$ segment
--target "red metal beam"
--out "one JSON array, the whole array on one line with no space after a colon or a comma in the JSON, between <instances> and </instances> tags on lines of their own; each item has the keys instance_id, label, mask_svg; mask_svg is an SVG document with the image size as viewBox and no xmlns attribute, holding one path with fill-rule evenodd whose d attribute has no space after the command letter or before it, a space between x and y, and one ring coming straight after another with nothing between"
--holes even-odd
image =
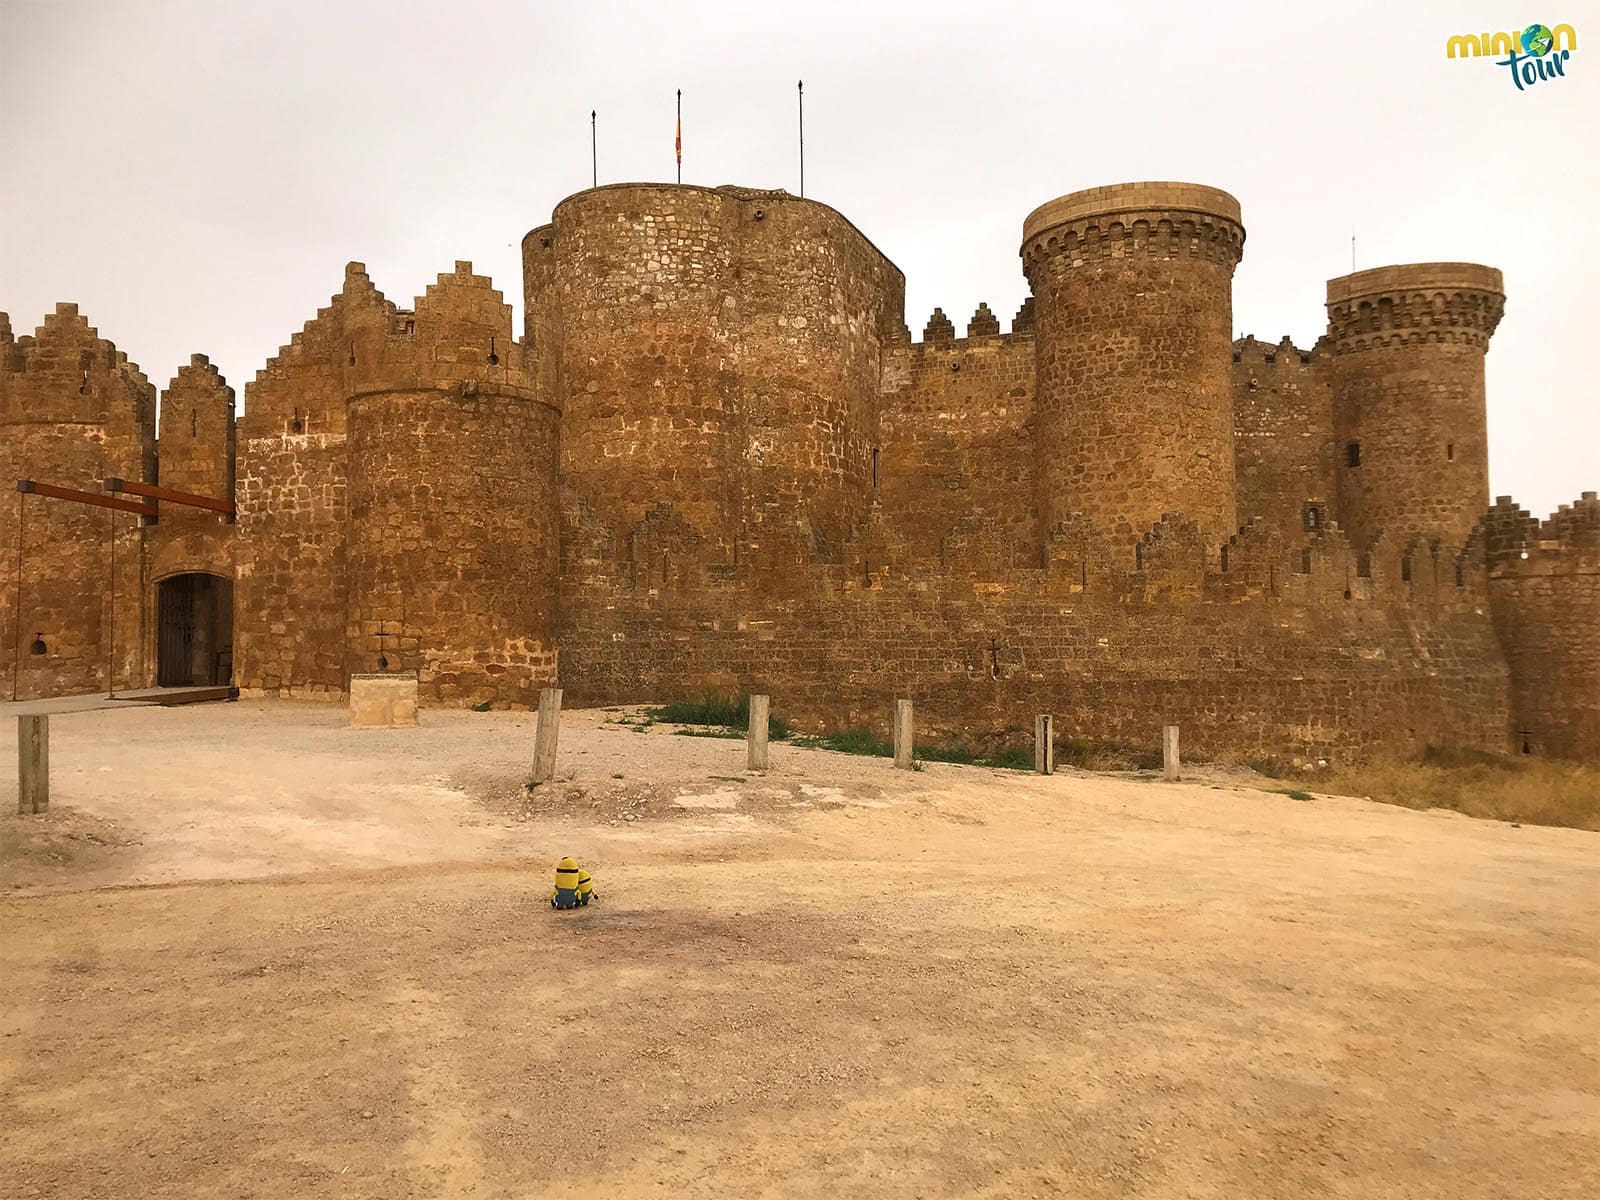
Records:
<instances>
[{"instance_id":1,"label":"red metal beam","mask_svg":"<svg viewBox=\"0 0 1600 1200\"><path fill-rule=\"evenodd\" d=\"M194 507L231 515L235 514L235 504L230 501L188 493L113 477L104 481L105 491L112 493L123 492L156 500Z\"/></svg>"},{"instance_id":2,"label":"red metal beam","mask_svg":"<svg viewBox=\"0 0 1600 1200\"><path fill-rule=\"evenodd\" d=\"M147 516L156 516L157 505L142 501L122 500L99 494L46 484L28 479L17 480L17 490L22 493L31 494L65 500Z\"/></svg>"}]
</instances>

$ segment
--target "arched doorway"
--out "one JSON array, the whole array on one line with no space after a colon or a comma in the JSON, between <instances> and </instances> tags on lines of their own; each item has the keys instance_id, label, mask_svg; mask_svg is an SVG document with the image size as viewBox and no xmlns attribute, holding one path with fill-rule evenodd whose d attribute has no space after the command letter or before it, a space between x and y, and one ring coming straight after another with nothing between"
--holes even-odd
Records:
<instances>
[{"instance_id":1,"label":"arched doorway","mask_svg":"<svg viewBox=\"0 0 1600 1200\"><path fill-rule=\"evenodd\" d=\"M169 577L158 584L157 677L158 686L218 686L230 683L233 621L233 581L225 577L201 573L186 573Z\"/></svg>"}]
</instances>

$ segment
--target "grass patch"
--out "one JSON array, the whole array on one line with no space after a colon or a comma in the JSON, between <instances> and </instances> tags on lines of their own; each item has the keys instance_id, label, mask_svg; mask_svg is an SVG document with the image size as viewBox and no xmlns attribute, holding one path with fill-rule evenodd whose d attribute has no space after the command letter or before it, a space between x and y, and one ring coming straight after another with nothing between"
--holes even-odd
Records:
<instances>
[{"instance_id":1,"label":"grass patch","mask_svg":"<svg viewBox=\"0 0 1600 1200\"><path fill-rule=\"evenodd\" d=\"M794 744L808 748L817 748L848 754L878 757L893 757L892 743L880 737L870 729L855 728L842 731L818 735L796 734L790 739Z\"/></svg>"},{"instance_id":2,"label":"grass patch","mask_svg":"<svg viewBox=\"0 0 1600 1200\"><path fill-rule=\"evenodd\" d=\"M1314 799L1312 794L1303 790L1291 788L1276 788L1271 790L1277 794L1285 795L1298 801L1310 801Z\"/></svg>"},{"instance_id":3,"label":"grass patch","mask_svg":"<svg viewBox=\"0 0 1600 1200\"><path fill-rule=\"evenodd\" d=\"M1313 785L1319 792L1358 796L1415 809L1446 808L1469 816L1520 823L1600 831L1600 769L1576 764L1474 751L1428 749L1417 759L1338 764L1324 770L1297 772L1291 781Z\"/></svg>"},{"instance_id":4,"label":"grass patch","mask_svg":"<svg viewBox=\"0 0 1600 1200\"><path fill-rule=\"evenodd\" d=\"M492 707L492 701L486 700L480 703L471 705L471 711L480 713L490 711Z\"/></svg>"},{"instance_id":5,"label":"grass patch","mask_svg":"<svg viewBox=\"0 0 1600 1200\"><path fill-rule=\"evenodd\" d=\"M720 727L747 733L749 726L749 696L729 697L713 693L707 693L696 700L676 700L646 710L647 716L655 722L692 726ZM769 740L789 740L794 731L785 721L769 712L768 725Z\"/></svg>"},{"instance_id":6,"label":"grass patch","mask_svg":"<svg viewBox=\"0 0 1600 1200\"><path fill-rule=\"evenodd\" d=\"M1132 747L1112 742L1092 742L1079 736L1057 740L1055 759L1057 766L1067 766L1094 772L1128 772L1159 768L1162 764L1160 749Z\"/></svg>"},{"instance_id":7,"label":"grass patch","mask_svg":"<svg viewBox=\"0 0 1600 1200\"><path fill-rule=\"evenodd\" d=\"M697 728L685 727L673 731L678 736L705 738L742 740L746 737L746 733L730 728Z\"/></svg>"},{"instance_id":8,"label":"grass patch","mask_svg":"<svg viewBox=\"0 0 1600 1200\"><path fill-rule=\"evenodd\" d=\"M943 746L935 744L916 747L915 756L917 760L1020 770L1033 770L1033 750L1016 747L1001 747L989 752L971 750L963 746Z\"/></svg>"},{"instance_id":9,"label":"grass patch","mask_svg":"<svg viewBox=\"0 0 1600 1200\"><path fill-rule=\"evenodd\" d=\"M920 770L919 763L936 762L1008 769L1031 770L1033 765L1033 750L1016 747L1002 747L992 751L975 750L967 747L929 743L916 745L912 768ZM853 728L841 731L816 735L796 733L789 739L797 746L871 757L893 757L893 743L867 728Z\"/></svg>"}]
</instances>

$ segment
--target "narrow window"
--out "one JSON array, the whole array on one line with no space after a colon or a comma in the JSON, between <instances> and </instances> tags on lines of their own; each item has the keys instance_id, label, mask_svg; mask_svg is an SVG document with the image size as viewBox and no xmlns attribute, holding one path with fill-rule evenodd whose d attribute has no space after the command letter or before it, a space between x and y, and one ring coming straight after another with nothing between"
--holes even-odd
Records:
<instances>
[{"instance_id":1,"label":"narrow window","mask_svg":"<svg viewBox=\"0 0 1600 1200\"><path fill-rule=\"evenodd\" d=\"M876 447L872 449L871 464L871 482L873 490L879 488L879 475L880 449Z\"/></svg>"},{"instance_id":2,"label":"narrow window","mask_svg":"<svg viewBox=\"0 0 1600 1200\"><path fill-rule=\"evenodd\" d=\"M1352 442L1347 444L1347 466L1353 468L1360 466L1360 446L1359 442Z\"/></svg>"},{"instance_id":3,"label":"narrow window","mask_svg":"<svg viewBox=\"0 0 1600 1200\"><path fill-rule=\"evenodd\" d=\"M1303 518L1304 528L1309 531L1320 530L1322 523L1322 513L1320 508L1313 504L1309 504L1304 507Z\"/></svg>"},{"instance_id":4,"label":"narrow window","mask_svg":"<svg viewBox=\"0 0 1600 1200\"><path fill-rule=\"evenodd\" d=\"M1453 443L1447 443L1446 452L1447 461L1453 461L1454 457L1454 447Z\"/></svg>"}]
</instances>

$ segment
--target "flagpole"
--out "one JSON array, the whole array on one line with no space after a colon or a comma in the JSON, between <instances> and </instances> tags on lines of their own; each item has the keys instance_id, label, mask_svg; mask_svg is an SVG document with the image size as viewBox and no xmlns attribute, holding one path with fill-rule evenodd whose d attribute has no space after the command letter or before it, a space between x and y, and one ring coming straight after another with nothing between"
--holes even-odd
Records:
<instances>
[{"instance_id":1,"label":"flagpole","mask_svg":"<svg viewBox=\"0 0 1600 1200\"><path fill-rule=\"evenodd\" d=\"M682 149L681 144L681 89L677 89L677 133L676 137L677 183L681 184Z\"/></svg>"},{"instance_id":2,"label":"flagpole","mask_svg":"<svg viewBox=\"0 0 1600 1200\"><path fill-rule=\"evenodd\" d=\"M597 145L596 110L591 110L591 117L592 174L592 186L597 186L598 181L597 170Z\"/></svg>"},{"instance_id":3,"label":"flagpole","mask_svg":"<svg viewBox=\"0 0 1600 1200\"><path fill-rule=\"evenodd\" d=\"M797 82L799 122L799 171L800 175L799 196L804 199L804 129L803 106L803 79Z\"/></svg>"}]
</instances>

